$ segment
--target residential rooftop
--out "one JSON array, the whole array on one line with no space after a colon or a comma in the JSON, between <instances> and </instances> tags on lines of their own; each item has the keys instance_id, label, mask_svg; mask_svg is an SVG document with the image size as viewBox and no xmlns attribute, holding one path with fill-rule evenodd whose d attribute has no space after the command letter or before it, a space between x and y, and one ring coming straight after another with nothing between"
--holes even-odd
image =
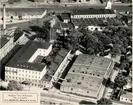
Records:
<instances>
[{"instance_id":1,"label":"residential rooftop","mask_svg":"<svg viewBox=\"0 0 133 105\"><path fill-rule=\"evenodd\" d=\"M75 15L91 15L104 14L115 14L114 11L115 10L107 9L98 9L91 8L87 9L80 9L72 10L72 14Z\"/></svg>"}]
</instances>

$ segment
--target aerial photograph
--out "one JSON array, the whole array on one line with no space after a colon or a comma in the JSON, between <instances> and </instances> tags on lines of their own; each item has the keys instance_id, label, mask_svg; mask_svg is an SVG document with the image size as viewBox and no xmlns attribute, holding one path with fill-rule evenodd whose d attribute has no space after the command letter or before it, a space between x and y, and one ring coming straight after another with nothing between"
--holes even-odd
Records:
<instances>
[{"instance_id":1,"label":"aerial photograph","mask_svg":"<svg viewBox=\"0 0 133 105\"><path fill-rule=\"evenodd\" d=\"M132 105L132 67L132 0L0 0L0 71L0 92L26 92L30 94L30 92L39 92L39 105ZM22 102L27 101L34 101L32 100L19 99L13 100L7 100L15 102L17 100ZM11 105L9 103L5 105ZM13 104L17 105L21 104Z\"/></svg>"}]
</instances>

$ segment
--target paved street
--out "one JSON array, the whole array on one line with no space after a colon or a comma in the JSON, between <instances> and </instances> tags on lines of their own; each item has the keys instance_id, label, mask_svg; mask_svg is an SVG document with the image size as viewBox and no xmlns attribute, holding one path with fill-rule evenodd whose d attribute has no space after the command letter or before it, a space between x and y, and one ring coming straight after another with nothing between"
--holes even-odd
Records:
<instances>
[{"instance_id":1,"label":"paved street","mask_svg":"<svg viewBox=\"0 0 133 105\"><path fill-rule=\"evenodd\" d=\"M72 104L70 103L75 104L77 105L80 101L84 100L94 102L96 102L96 100L91 98L83 97L70 94L64 93L52 92L44 91L42 92L41 93L41 100L50 99L51 101L51 99L56 101L69 103Z\"/></svg>"}]
</instances>

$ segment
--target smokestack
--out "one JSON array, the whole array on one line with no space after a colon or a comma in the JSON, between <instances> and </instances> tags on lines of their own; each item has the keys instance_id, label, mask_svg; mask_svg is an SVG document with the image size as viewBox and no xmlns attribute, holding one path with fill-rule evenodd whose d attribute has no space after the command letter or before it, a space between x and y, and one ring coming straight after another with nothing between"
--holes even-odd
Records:
<instances>
[{"instance_id":1,"label":"smokestack","mask_svg":"<svg viewBox=\"0 0 133 105\"><path fill-rule=\"evenodd\" d=\"M3 30L7 29L6 28L6 13L5 8L5 4L3 4Z\"/></svg>"}]
</instances>

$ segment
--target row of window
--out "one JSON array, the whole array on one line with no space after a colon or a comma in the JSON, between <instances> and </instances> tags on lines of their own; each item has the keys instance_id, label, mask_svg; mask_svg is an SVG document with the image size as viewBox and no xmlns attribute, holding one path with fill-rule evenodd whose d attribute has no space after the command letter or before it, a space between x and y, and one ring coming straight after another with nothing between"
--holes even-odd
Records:
<instances>
[{"instance_id":1,"label":"row of window","mask_svg":"<svg viewBox=\"0 0 133 105\"><path fill-rule=\"evenodd\" d=\"M36 78L40 78L40 76L34 76L36 75L33 76L25 74L26 75L22 74L18 74L17 72L5 72L6 75L16 76L29 77Z\"/></svg>"},{"instance_id":2,"label":"row of window","mask_svg":"<svg viewBox=\"0 0 133 105\"><path fill-rule=\"evenodd\" d=\"M31 83L32 86L35 86L44 87L43 84L41 84ZM6 79L5 81L7 82L9 80ZM21 83L21 82L20 81L20 83Z\"/></svg>"},{"instance_id":3,"label":"row of window","mask_svg":"<svg viewBox=\"0 0 133 105\"><path fill-rule=\"evenodd\" d=\"M31 81L33 83L41 83L44 84L48 82L44 81L40 81L33 79L22 78L16 77L12 77L14 78L5 78L5 81L10 80L25 81Z\"/></svg>"},{"instance_id":4,"label":"row of window","mask_svg":"<svg viewBox=\"0 0 133 105\"><path fill-rule=\"evenodd\" d=\"M132 102L132 99L121 98L121 100L127 100L125 101L130 100L128 101Z\"/></svg>"},{"instance_id":5,"label":"row of window","mask_svg":"<svg viewBox=\"0 0 133 105\"><path fill-rule=\"evenodd\" d=\"M98 18L107 17L111 17L111 15L74 15L73 18L92 18L97 17Z\"/></svg>"},{"instance_id":6,"label":"row of window","mask_svg":"<svg viewBox=\"0 0 133 105\"><path fill-rule=\"evenodd\" d=\"M6 74L6 78L13 79L21 79L19 80L23 79L22 80L28 79L26 80L32 80L28 78L29 79L25 78L17 77L11 76L7 76ZM36 76L36 78L37 78L37 77Z\"/></svg>"},{"instance_id":7,"label":"row of window","mask_svg":"<svg viewBox=\"0 0 133 105\"><path fill-rule=\"evenodd\" d=\"M11 68L9 68L7 66L6 70L11 70L15 72L17 71L18 72L23 72L28 73L39 74L40 76L40 72L33 71L21 69ZM17 64L17 66L23 67L27 67L29 66L21 65Z\"/></svg>"}]
</instances>

